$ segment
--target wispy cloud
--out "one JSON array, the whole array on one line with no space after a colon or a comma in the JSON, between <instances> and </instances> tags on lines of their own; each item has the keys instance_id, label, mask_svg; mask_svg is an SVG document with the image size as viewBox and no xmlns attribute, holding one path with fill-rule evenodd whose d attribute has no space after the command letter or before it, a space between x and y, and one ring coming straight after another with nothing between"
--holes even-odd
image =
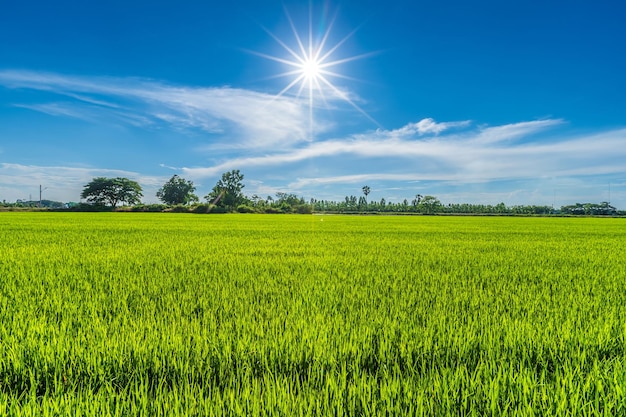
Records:
<instances>
[{"instance_id":1,"label":"wispy cloud","mask_svg":"<svg viewBox=\"0 0 626 417\"><path fill-rule=\"evenodd\" d=\"M335 139L311 143L297 149L258 156L232 158L210 167L182 168L183 172L195 177L213 176L222 171L242 167L277 167L307 161L317 161L329 174L329 178L351 182L355 175L368 176L377 174L369 172L367 159L384 159L393 163L403 172L397 176L412 179L476 182L518 178L532 178L544 176L592 175L623 172L626 155L626 128L582 136L571 136L561 133L533 141L535 135L542 133L548 128L563 124L562 120L541 120L491 127L483 127L442 135L444 128L426 128L425 131L439 135L426 137L424 131L417 128L420 122L410 124L397 130L378 130L370 133L354 135L344 139ZM333 165L340 156L343 166L350 166L357 173L347 176L337 176ZM314 178L301 178L291 184L295 187L315 182L324 183L324 177ZM469 122L451 122L448 126L469 127ZM421 126L434 126L430 120Z\"/></svg>"},{"instance_id":2,"label":"wispy cloud","mask_svg":"<svg viewBox=\"0 0 626 417\"><path fill-rule=\"evenodd\" d=\"M256 148L297 143L308 139L308 112L305 101L292 97L275 97L271 95L242 89L227 87L201 87L175 86L151 80L134 78L94 77L80 77L28 71L5 70L0 72L0 85L10 88L32 89L57 94L66 98L66 102L58 100L52 103L14 103L19 106L57 116L73 117L91 121L116 119L129 124L148 126L164 123L182 129L196 129L216 135L218 141L222 132L227 132L226 143L239 142L249 148ZM321 122L317 128L325 126Z\"/></svg>"},{"instance_id":3,"label":"wispy cloud","mask_svg":"<svg viewBox=\"0 0 626 417\"><path fill-rule=\"evenodd\" d=\"M492 144L504 142L508 142L529 137L541 131L564 123L561 119L546 119L545 120L541 120L522 122L491 127L487 127L481 130L480 134L473 139L476 144Z\"/></svg>"},{"instance_id":4,"label":"wispy cloud","mask_svg":"<svg viewBox=\"0 0 626 417\"><path fill-rule=\"evenodd\" d=\"M351 175L333 176L317 178L300 178L286 186L289 189L300 189L311 186L335 184L358 184L371 181L390 181L413 182L419 182L419 177L408 174L368 173L370 174L359 174Z\"/></svg>"}]
</instances>

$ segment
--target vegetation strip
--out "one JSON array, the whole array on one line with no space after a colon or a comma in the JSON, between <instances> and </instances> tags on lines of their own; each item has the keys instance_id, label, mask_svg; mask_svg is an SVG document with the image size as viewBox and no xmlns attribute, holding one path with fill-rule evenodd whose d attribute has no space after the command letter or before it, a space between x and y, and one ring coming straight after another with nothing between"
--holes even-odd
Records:
<instances>
[{"instance_id":1,"label":"vegetation strip","mask_svg":"<svg viewBox=\"0 0 626 417\"><path fill-rule=\"evenodd\" d=\"M410 200L406 199L395 202L388 202L384 197L377 201L367 201L372 189L366 185L361 188L363 195L358 198L354 195L346 196L344 201L334 201L312 198L307 202L304 198L292 193L276 192L276 198L269 196L265 198L255 194L250 197L246 196L242 191L245 186L243 182L244 176L239 170L232 170L222 174L210 193L205 196L206 203L200 204L193 182L174 174L155 194L163 204L141 204L143 190L140 184L127 178L113 178L97 177L84 186L80 199L85 199L85 203L64 203L45 200L10 203L3 201L0 207L0 211L8 211L32 208L49 208L58 210L87 211L116 211L161 212L224 213L228 212L282 214L288 213L309 214L314 213L361 214L464 214L527 215L562 215L625 216L626 211L617 209L608 202L596 203L579 203L563 206L559 210L553 206L523 205L506 206L503 202L496 205L459 203L442 204L440 200L434 196L417 194ZM124 204L123 208L117 205Z\"/></svg>"}]
</instances>

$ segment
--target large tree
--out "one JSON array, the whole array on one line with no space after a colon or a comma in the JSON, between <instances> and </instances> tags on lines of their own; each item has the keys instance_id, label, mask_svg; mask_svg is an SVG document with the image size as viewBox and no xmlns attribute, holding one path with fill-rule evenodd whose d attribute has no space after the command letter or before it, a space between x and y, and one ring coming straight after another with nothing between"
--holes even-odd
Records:
<instances>
[{"instance_id":1,"label":"large tree","mask_svg":"<svg viewBox=\"0 0 626 417\"><path fill-rule=\"evenodd\" d=\"M239 205L246 202L246 197L243 195L242 190L245 186L242 181L244 177L239 170L232 170L222 174L221 179L216 183L211 192L204 197L208 202L217 206L225 208L230 211L234 211Z\"/></svg>"},{"instance_id":2,"label":"large tree","mask_svg":"<svg viewBox=\"0 0 626 417\"><path fill-rule=\"evenodd\" d=\"M198 201L198 197L193 193L196 189L192 181L185 180L177 175L174 175L157 191L156 196L165 203L173 205L180 204L186 205L187 204Z\"/></svg>"},{"instance_id":3,"label":"large tree","mask_svg":"<svg viewBox=\"0 0 626 417\"><path fill-rule=\"evenodd\" d=\"M120 177L114 178L96 177L85 186L81 194L81 198L86 199L88 202L101 205L107 205L115 208L118 203L127 203L131 205L138 203L143 195L141 186L136 182L129 179Z\"/></svg>"},{"instance_id":4,"label":"large tree","mask_svg":"<svg viewBox=\"0 0 626 417\"><path fill-rule=\"evenodd\" d=\"M417 206L417 210L422 213L427 214L433 214L442 211L443 206L439 200L433 196L427 195L422 198Z\"/></svg>"}]
</instances>

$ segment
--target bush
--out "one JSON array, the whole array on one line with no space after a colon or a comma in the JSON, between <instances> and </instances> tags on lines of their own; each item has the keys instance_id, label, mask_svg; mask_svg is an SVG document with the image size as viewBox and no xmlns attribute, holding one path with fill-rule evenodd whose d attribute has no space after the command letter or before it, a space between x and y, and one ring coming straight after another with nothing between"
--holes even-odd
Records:
<instances>
[{"instance_id":1,"label":"bush","mask_svg":"<svg viewBox=\"0 0 626 417\"><path fill-rule=\"evenodd\" d=\"M255 211L256 210L252 207L248 206L244 204L242 204L237 207L237 211L240 213L254 213Z\"/></svg>"},{"instance_id":2,"label":"bush","mask_svg":"<svg viewBox=\"0 0 626 417\"><path fill-rule=\"evenodd\" d=\"M198 204L191 208L189 208L188 212L197 213L195 214L217 213L227 213L228 211L226 208L217 206L210 204Z\"/></svg>"},{"instance_id":3,"label":"bush","mask_svg":"<svg viewBox=\"0 0 626 417\"><path fill-rule=\"evenodd\" d=\"M189 208L185 206L181 205L176 205L167 210L174 213L187 213L189 212Z\"/></svg>"},{"instance_id":4,"label":"bush","mask_svg":"<svg viewBox=\"0 0 626 417\"><path fill-rule=\"evenodd\" d=\"M190 211L197 214L205 214L210 212L211 210L211 205L209 204L199 204L195 206L190 210Z\"/></svg>"},{"instance_id":5,"label":"bush","mask_svg":"<svg viewBox=\"0 0 626 417\"><path fill-rule=\"evenodd\" d=\"M131 207L131 211L136 212L164 212L167 207L166 205L160 204L149 204L147 205L141 204Z\"/></svg>"},{"instance_id":6,"label":"bush","mask_svg":"<svg viewBox=\"0 0 626 417\"><path fill-rule=\"evenodd\" d=\"M296 213L301 214L312 214L312 206L307 204L303 204L295 207L294 208Z\"/></svg>"},{"instance_id":7,"label":"bush","mask_svg":"<svg viewBox=\"0 0 626 417\"><path fill-rule=\"evenodd\" d=\"M81 203L70 209L68 209L72 211L83 212L108 212L113 211L113 207L103 205L95 204L83 203Z\"/></svg>"},{"instance_id":8,"label":"bush","mask_svg":"<svg viewBox=\"0 0 626 417\"><path fill-rule=\"evenodd\" d=\"M279 214L284 213L281 209L273 207L268 207L265 209L265 213L270 214Z\"/></svg>"}]
</instances>

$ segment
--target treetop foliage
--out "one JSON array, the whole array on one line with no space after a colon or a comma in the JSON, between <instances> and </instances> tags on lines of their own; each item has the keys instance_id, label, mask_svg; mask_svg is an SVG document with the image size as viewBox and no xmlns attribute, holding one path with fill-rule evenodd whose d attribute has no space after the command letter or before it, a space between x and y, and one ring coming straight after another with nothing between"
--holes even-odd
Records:
<instances>
[{"instance_id":1,"label":"treetop foliage","mask_svg":"<svg viewBox=\"0 0 626 417\"><path fill-rule=\"evenodd\" d=\"M175 205L185 205L199 201L198 196L194 194L196 188L192 182L184 179L175 174L157 191L156 195L160 200L166 204Z\"/></svg>"},{"instance_id":2,"label":"treetop foliage","mask_svg":"<svg viewBox=\"0 0 626 417\"><path fill-rule=\"evenodd\" d=\"M142 196L142 187L136 182L127 178L118 177L116 178L96 177L85 186L81 194L81 198L86 199L88 202L99 205L107 205L114 208L120 203L127 203L131 205L139 203Z\"/></svg>"},{"instance_id":3,"label":"treetop foliage","mask_svg":"<svg viewBox=\"0 0 626 417\"><path fill-rule=\"evenodd\" d=\"M563 206L561 208L561 213L565 214L582 215L613 215L617 214L616 208L612 206L607 202L603 202L599 204L591 203L577 203L573 205Z\"/></svg>"},{"instance_id":4,"label":"treetop foliage","mask_svg":"<svg viewBox=\"0 0 626 417\"><path fill-rule=\"evenodd\" d=\"M232 170L222 174L221 179L217 181L211 192L204 197L210 204L227 209L229 211L233 211L240 205L246 202L247 198L243 195L242 190L245 186L243 182L244 175L238 170Z\"/></svg>"}]
</instances>

